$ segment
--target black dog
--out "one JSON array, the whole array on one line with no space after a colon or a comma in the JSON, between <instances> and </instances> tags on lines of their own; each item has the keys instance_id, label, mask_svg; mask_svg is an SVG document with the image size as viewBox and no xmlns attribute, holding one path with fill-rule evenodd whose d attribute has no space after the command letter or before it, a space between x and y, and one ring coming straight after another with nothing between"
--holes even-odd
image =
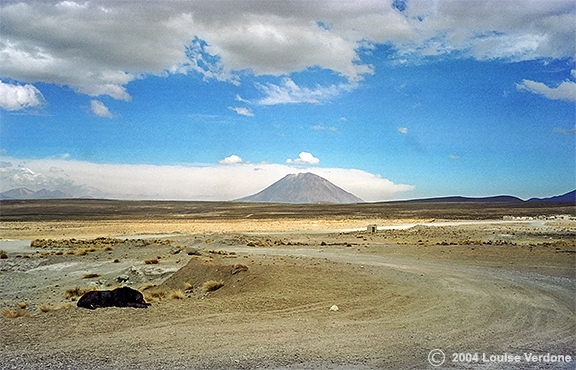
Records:
<instances>
[{"instance_id":1,"label":"black dog","mask_svg":"<svg viewBox=\"0 0 576 370\"><path fill-rule=\"evenodd\" d=\"M122 288L117 288L111 291L91 291L83 295L77 302L77 306L90 309L109 307L126 307L145 308L151 304L145 302L143 295L138 291L128 287L120 287Z\"/></svg>"}]
</instances>

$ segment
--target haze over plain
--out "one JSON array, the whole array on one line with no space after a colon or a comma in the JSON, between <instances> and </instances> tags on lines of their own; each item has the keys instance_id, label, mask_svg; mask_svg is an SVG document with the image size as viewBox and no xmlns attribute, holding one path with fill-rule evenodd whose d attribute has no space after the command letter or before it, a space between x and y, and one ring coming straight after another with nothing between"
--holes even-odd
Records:
<instances>
[{"instance_id":1,"label":"haze over plain","mask_svg":"<svg viewBox=\"0 0 576 370\"><path fill-rule=\"evenodd\" d=\"M0 192L15 188L59 190L71 195L132 199L230 200L254 194L289 173L313 172L367 201L453 195L480 196L510 194L524 198L553 196L573 190L576 176L575 142L576 56L576 6L573 1L329 1L241 1L111 2L3 1L0 12L3 27L0 36Z\"/></svg>"}]
</instances>

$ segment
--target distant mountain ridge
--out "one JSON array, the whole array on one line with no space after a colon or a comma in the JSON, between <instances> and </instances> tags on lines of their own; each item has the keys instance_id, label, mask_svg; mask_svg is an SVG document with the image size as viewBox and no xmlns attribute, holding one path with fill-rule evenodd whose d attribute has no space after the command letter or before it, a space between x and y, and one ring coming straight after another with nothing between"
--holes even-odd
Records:
<instances>
[{"instance_id":1,"label":"distant mountain ridge","mask_svg":"<svg viewBox=\"0 0 576 370\"><path fill-rule=\"evenodd\" d=\"M341 204L362 203L363 200L337 186L325 179L317 175L310 173L299 173L288 175L261 191L253 195L235 200L238 202L259 202L282 203L337 203Z\"/></svg>"},{"instance_id":2,"label":"distant mountain ridge","mask_svg":"<svg viewBox=\"0 0 576 370\"><path fill-rule=\"evenodd\" d=\"M507 195L483 197L469 197L457 196L441 197L418 199L414 199L403 201L404 202L445 202L449 203L464 202L505 202L557 202L562 203L567 202L576 203L576 190L574 190L564 194L547 198L531 198L526 201L514 196Z\"/></svg>"},{"instance_id":3,"label":"distant mountain ridge","mask_svg":"<svg viewBox=\"0 0 576 370\"><path fill-rule=\"evenodd\" d=\"M0 193L0 200L6 200L29 199L59 199L68 198L67 194L59 190L52 191L45 189L34 191L27 188L16 188Z\"/></svg>"},{"instance_id":4,"label":"distant mountain ridge","mask_svg":"<svg viewBox=\"0 0 576 370\"><path fill-rule=\"evenodd\" d=\"M576 203L576 190L573 190L573 191L560 195L547 198L532 198L527 201L531 202L569 202Z\"/></svg>"},{"instance_id":5,"label":"distant mountain ridge","mask_svg":"<svg viewBox=\"0 0 576 370\"><path fill-rule=\"evenodd\" d=\"M417 199L412 199L404 201L406 202L429 202L427 203L442 202L452 203L461 202L524 202L523 200L517 197L513 196L501 196L479 197L450 196L446 197L440 197Z\"/></svg>"},{"instance_id":6,"label":"distant mountain ridge","mask_svg":"<svg viewBox=\"0 0 576 370\"><path fill-rule=\"evenodd\" d=\"M288 175L260 192L253 195L235 200L237 202L262 202L295 203L363 203L363 200L342 189L320 176L308 173ZM517 197L508 195L484 197L472 197L456 196L414 199L390 202L419 202L430 203L439 202L451 203L492 202L497 203L510 202L514 203L525 202L545 202L572 203L576 205L576 189L565 194L544 198L538 198L534 197L527 200L523 200ZM45 189L35 191L22 187L13 189L0 193L0 200L49 199L64 199L73 197L59 190L52 191Z\"/></svg>"}]
</instances>

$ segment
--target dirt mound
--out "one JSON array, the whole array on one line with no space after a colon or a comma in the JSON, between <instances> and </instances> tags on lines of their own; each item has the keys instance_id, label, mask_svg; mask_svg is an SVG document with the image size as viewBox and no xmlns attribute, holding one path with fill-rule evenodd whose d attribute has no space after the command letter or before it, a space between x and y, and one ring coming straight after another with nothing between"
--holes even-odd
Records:
<instances>
[{"instance_id":1,"label":"dirt mound","mask_svg":"<svg viewBox=\"0 0 576 370\"><path fill-rule=\"evenodd\" d=\"M167 291L184 290L190 293L194 292L198 294L202 294L206 293L204 283L211 281L217 282L221 282L222 290L219 294L226 294L232 290L227 287L234 287L233 291L237 293L244 291L250 287L254 288L254 284L259 280L258 274L253 274L250 268L245 264L238 263L234 260L217 255L207 257L197 256L193 256L187 264L158 286L159 290Z\"/></svg>"}]
</instances>

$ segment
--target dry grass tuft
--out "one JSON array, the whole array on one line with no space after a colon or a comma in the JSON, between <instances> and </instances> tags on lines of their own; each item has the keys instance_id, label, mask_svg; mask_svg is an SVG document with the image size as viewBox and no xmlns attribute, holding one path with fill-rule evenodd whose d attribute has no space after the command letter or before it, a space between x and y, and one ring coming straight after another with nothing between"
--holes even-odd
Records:
<instances>
[{"instance_id":1,"label":"dry grass tuft","mask_svg":"<svg viewBox=\"0 0 576 370\"><path fill-rule=\"evenodd\" d=\"M161 290L157 289L153 289L155 290L149 290L145 292L144 296L146 301L158 301L162 300L165 296L165 292Z\"/></svg>"},{"instance_id":2,"label":"dry grass tuft","mask_svg":"<svg viewBox=\"0 0 576 370\"><path fill-rule=\"evenodd\" d=\"M208 292L210 291L214 291L220 288L224 285L224 282L222 280L218 281L212 280L210 280L203 283L203 287L204 291Z\"/></svg>"},{"instance_id":3,"label":"dry grass tuft","mask_svg":"<svg viewBox=\"0 0 576 370\"><path fill-rule=\"evenodd\" d=\"M247 271L248 270L248 266L245 265L240 263L238 263L234 265L232 270L232 274L236 274L243 271Z\"/></svg>"},{"instance_id":4,"label":"dry grass tuft","mask_svg":"<svg viewBox=\"0 0 576 370\"><path fill-rule=\"evenodd\" d=\"M212 250L206 249L205 252L213 254L224 255L236 255L236 252L230 252L223 250Z\"/></svg>"},{"instance_id":5,"label":"dry grass tuft","mask_svg":"<svg viewBox=\"0 0 576 370\"><path fill-rule=\"evenodd\" d=\"M102 274L94 273L85 273L87 274L83 274L83 278L87 279L90 278L100 277L101 275Z\"/></svg>"},{"instance_id":6,"label":"dry grass tuft","mask_svg":"<svg viewBox=\"0 0 576 370\"><path fill-rule=\"evenodd\" d=\"M42 305L37 308L42 312L46 313L47 312L53 311L57 309L55 306L49 305Z\"/></svg>"},{"instance_id":7,"label":"dry grass tuft","mask_svg":"<svg viewBox=\"0 0 576 370\"><path fill-rule=\"evenodd\" d=\"M89 251L90 250L85 249L81 249L73 253L74 254L78 256L81 256L88 255Z\"/></svg>"},{"instance_id":8,"label":"dry grass tuft","mask_svg":"<svg viewBox=\"0 0 576 370\"><path fill-rule=\"evenodd\" d=\"M158 258L153 258L155 259L148 259L144 260L144 263L147 264L158 264L160 262Z\"/></svg>"},{"instance_id":9,"label":"dry grass tuft","mask_svg":"<svg viewBox=\"0 0 576 370\"><path fill-rule=\"evenodd\" d=\"M0 259L7 259L8 257L8 253L6 251L2 250L0 250Z\"/></svg>"},{"instance_id":10,"label":"dry grass tuft","mask_svg":"<svg viewBox=\"0 0 576 370\"><path fill-rule=\"evenodd\" d=\"M20 308L16 310L15 311L7 308L3 308L0 312L1 315L7 318L11 318L11 319L20 317L24 317L29 315L29 311L25 309Z\"/></svg>"},{"instance_id":11,"label":"dry grass tuft","mask_svg":"<svg viewBox=\"0 0 576 370\"><path fill-rule=\"evenodd\" d=\"M185 291L191 291L193 289L193 285L187 282L184 282L184 287Z\"/></svg>"},{"instance_id":12,"label":"dry grass tuft","mask_svg":"<svg viewBox=\"0 0 576 370\"><path fill-rule=\"evenodd\" d=\"M143 285L137 290L142 291L147 290L157 286L155 284L147 283Z\"/></svg>"},{"instance_id":13,"label":"dry grass tuft","mask_svg":"<svg viewBox=\"0 0 576 370\"><path fill-rule=\"evenodd\" d=\"M174 290L169 292L169 297L172 299L184 299L185 297L184 293L180 290Z\"/></svg>"},{"instance_id":14,"label":"dry grass tuft","mask_svg":"<svg viewBox=\"0 0 576 370\"><path fill-rule=\"evenodd\" d=\"M18 304L17 304L19 308L24 309L28 306L27 305L25 302L18 302Z\"/></svg>"},{"instance_id":15,"label":"dry grass tuft","mask_svg":"<svg viewBox=\"0 0 576 370\"><path fill-rule=\"evenodd\" d=\"M89 288L85 289L80 287L76 287L76 288L66 290L64 294L64 298L72 300L76 300L77 299L86 293L97 289L94 287Z\"/></svg>"}]
</instances>

